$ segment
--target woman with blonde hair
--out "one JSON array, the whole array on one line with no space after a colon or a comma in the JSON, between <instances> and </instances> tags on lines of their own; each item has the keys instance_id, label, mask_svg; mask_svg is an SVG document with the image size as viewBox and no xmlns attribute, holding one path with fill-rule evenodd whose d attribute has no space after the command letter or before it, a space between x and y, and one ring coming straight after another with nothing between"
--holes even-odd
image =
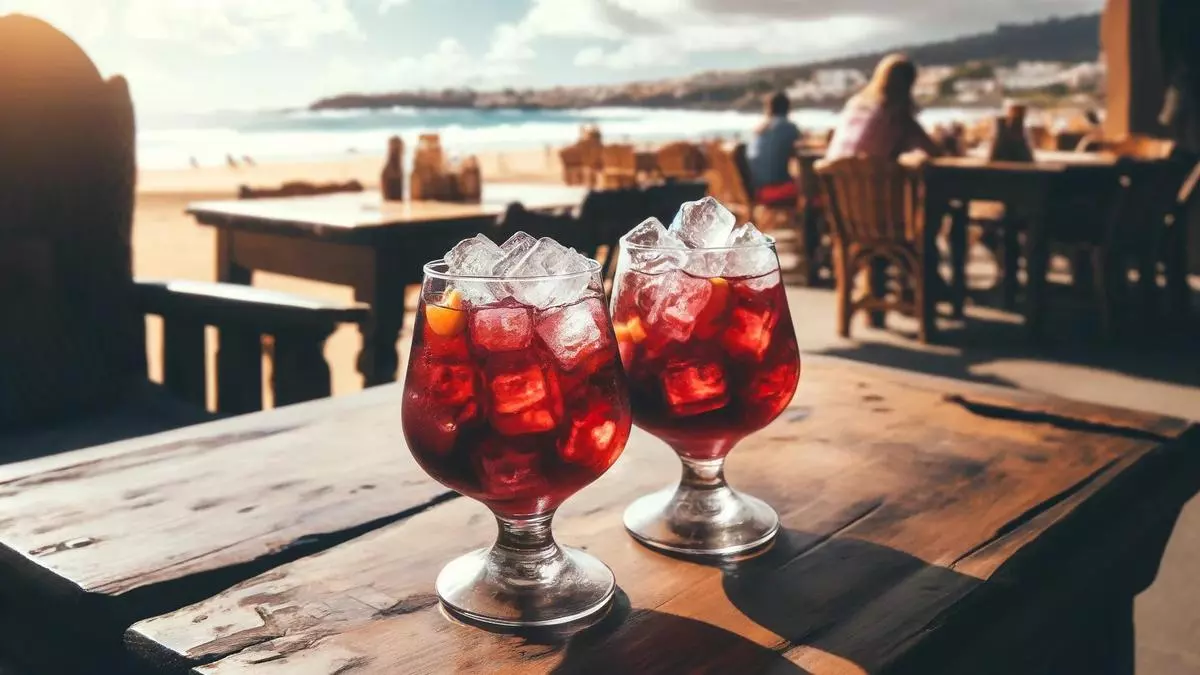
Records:
<instances>
[{"instance_id":1,"label":"woman with blonde hair","mask_svg":"<svg viewBox=\"0 0 1200 675\"><path fill-rule=\"evenodd\" d=\"M862 91L849 100L844 108L830 143L826 159L833 160L845 157L863 156L894 159L907 152L920 150L930 155L941 154L938 146L915 118L918 111L912 92L917 78L917 68L909 58L902 54L891 54L880 61L871 80Z\"/></svg>"}]
</instances>

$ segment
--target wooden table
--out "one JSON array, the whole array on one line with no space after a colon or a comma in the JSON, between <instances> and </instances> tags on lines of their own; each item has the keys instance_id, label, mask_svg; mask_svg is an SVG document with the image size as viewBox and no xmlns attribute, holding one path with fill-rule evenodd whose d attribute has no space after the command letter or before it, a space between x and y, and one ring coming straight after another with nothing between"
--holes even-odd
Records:
<instances>
[{"instance_id":1,"label":"wooden table","mask_svg":"<svg viewBox=\"0 0 1200 675\"><path fill-rule=\"evenodd\" d=\"M1092 185L1094 175L1113 172L1119 159L1109 154L1038 151L1032 163L990 161L983 157L936 158L923 163L925 195L924 251L937 253L936 242L947 214L955 215L949 235L952 276L950 283L950 294L955 316L962 316L966 293L967 225L965 214L971 200L1004 202L1007 216L1025 223L1027 230L1024 253L1027 264L1027 286L1024 310L1028 332L1035 338L1040 337L1044 310L1046 275L1049 258L1050 223L1047 216L1053 200L1066 198L1079 189L1078 185ZM939 255L923 255L927 288L940 288ZM933 335L936 294L926 293L927 334Z\"/></svg>"},{"instance_id":2,"label":"wooden table","mask_svg":"<svg viewBox=\"0 0 1200 675\"><path fill-rule=\"evenodd\" d=\"M720 569L662 556L633 542L619 524L626 504L677 476L678 462L662 444L636 431L624 456L605 477L566 503L555 522L559 541L585 547L612 566L622 591L606 622L568 641L496 636L450 623L439 613L432 585L439 568L457 554L493 540L495 524L481 505L454 496L425 476L410 457L400 432L398 385L0 468L0 576L3 654L22 657L33 673L375 674L467 672L722 673L1132 673L1132 598L1151 582L1179 508L1200 488L1200 432L1188 422L823 358L810 358L794 406L732 454L728 471L733 484L774 504L786 530L772 551L749 562Z\"/></svg>"},{"instance_id":3,"label":"wooden table","mask_svg":"<svg viewBox=\"0 0 1200 675\"><path fill-rule=\"evenodd\" d=\"M456 243L489 227L511 202L520 201L533 210L579 206L587 190L569 186L485 183L480 204L462 204L432 201L384 202L378 192L349 193L315 196L191 203L188 210L199 223L217 228L217 280L250 285L255 269L354 287L355 299L372 307L371 319L362 325L363 347L357 364L367 386L395 381L398 362L395 344L403 324L405 286L422 282L422 264L438 258Z\"/></svg>"}]
</instances>

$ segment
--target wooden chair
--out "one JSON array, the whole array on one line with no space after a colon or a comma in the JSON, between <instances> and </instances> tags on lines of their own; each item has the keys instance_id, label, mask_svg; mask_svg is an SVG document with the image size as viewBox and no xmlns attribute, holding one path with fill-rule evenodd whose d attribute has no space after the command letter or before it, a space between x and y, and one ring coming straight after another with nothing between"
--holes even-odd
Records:
<instances>
[{"instance_id":1,"label":"wooden chair","mask_svg":"<svg viewBox=\"0 0 1200 675\"><path fill-rule=\"evenodd\" d=\"M617 189L631 187L637 185L637 160L636 151L633 145L624 144L602 146L601 159L602 169L600 187L604 189Z\"/></svg>"},{"instance_id":2,"label":"wooden chair","mask_svg":"<svg viewBox=\"0 0 1200 675\"><path fill-rule=\"evenodd\" d=\"M1192 166L1181 161L1142 161L1127 157L1106 178L1108 193L1100 202L1109 212L1103 228L1090 237L1084 232L1073 232L1069 242L1090 258L1095 299L1100 314L1102 331L1107 338L1113 338L1118 331L1118 316L1124 306L1135 307L1141 316L1129 316L1129 327L1152 325L1162 305L1158 281L1160 261L1164 263L1168 290L1179 281L1174 277L1180 273L1163 254L1178 204L1178 199ZM1132 268L1138 271L1137 300L1129 303L1129 272Z\"/></svg>"},{"instance_id":3,"label":"wooden chair","mask_svg":"<svg viewBox=\"0 0 1200 675\"><path fill-rule=\"evenodd\" d=\"M856 311L865 310L873 312L873 324L882 325L882 312L893 310L915 315L920 323L919 340L927 343L934 317L924 315L924 294L932 290L924 288L917 194L918 184L913 174L898 163L870 158L848 158L830 162L820 162L815 166L826 195L834 232L834 263L838 302L837 329L840 336L849 338L851 318ZM858 298L852 297L854 281L859 272L867 272L870 284ZM898 285L889 291L885 276L889 266L896 271Z\"/></svg>"},{"instance_id":4,"label":"wooden chair","mask_svg":"<svg viewBox=\"0 0 1200 675\"><path fill-rule=\"evenodd\" d=\"M602 250L598 251L602 257L604 279L610 280L615 272L616 256L620 237L647 218L654 214L648 210L645 200L645 192L636 188L626 188L615 190L593 190L584 198L579 211L579 221L587 228L593 230L602 241ZM666 224L671 216L667 216Z\"/></svg>"},{"instance_id":5,"label":"wooden chair","mask_svg":"<svg viewBox=\"0 0 1200 675\"><path fill-rule=\"evenodd\" d=\"M643 190L642 199L647 217L656 217L666 225L669 225L683 203L703 199L708 193L708 184L701 180L668 183L663 185L649 186Z\"/></svg>"},{"instance_id":6,"label":"wooden chair","mask_svg":"<svg viewBox=\"0 0 1200 675\"><path fill-rule=\"evenodd\" d=\"M573 186L585 185L586 181L583 157L583 148L576 144L562 148L559 152L563 173L563 181L566 185Z\"/></svg>"},{"instance_id":7,"label":"wooden chair","mask_svg":"<svg viewBox=\"0 0 1200 675\"><path fill-rule=\"evenodd\" d=\"M530 211L520 203L511 203L497 221L497 240L502 242L520 230L536 238L549 237L557 241L564 246L570 247L591 258L597 258L598 250L605 242L597 229L568 214Z\"/></svg>"},{"instance_id":8,"label":"wooden chair","mask_svg":"<svg viewBox=\"0 0 1200 675\"><path fill-rule=\"evenodd\" d=\"M240 186L238 192L238 199L256 199L301 196L310 196L341 193L355 193L364 191L364 187L357 179L342 183L313 183L305 181L290 181L277 188L252 187L247 185Z\"/></svg>"},{"instance_id":9,"label":"wooden chair","mask_svg":"<svg viewBox=\"0 0 1200 675\"><path fill-rule=\"evenodd\" d=\"M753 218L753 205L748 186L734 158L736 149L732 152L725 150L721 143L715 142L705 145L705 153L707 169L702 177L709 186L710 194L720 201L738 217L739 222L744 222Z\"/></svg>"},{"instance_id":10,"label":"wooden chair","mask_svg":"<svg viewBox=\"0 0 1200 675\"><path fill-rule=\"evenodd\" d=\"M656 170L659 176L665 180L688 180L698 178L704 171L704 156L694 144L681 141L667 144L658 149L656 153Z\"/></svg>"},{"instance_id":11,"label":"wooden chair","mask_svg":"<svg viewBox=\"0 0 1200 675\"><path fill-rule=\"evenodd\" d=\"M325 340L339 322L364 319L364 308L315 302L292 296L204 282L164 283L135 282L132 272L132 224L135 179L134 114L126 82L120 77L104 80L84 52L67 37L40 20L18 15L0 16L0 91L6 92L0 118L0 322L0 462L32 457L151 433L206 420L205 326L216 325L221 336L217 398L220 411L243 412L262 407L261 386L262 335L276 338L275 396L279 404L329 394L329 375L321 351ZM144 313L164 318L163 360L165 388L147 380Z\"/></svg>"}]
</instances>

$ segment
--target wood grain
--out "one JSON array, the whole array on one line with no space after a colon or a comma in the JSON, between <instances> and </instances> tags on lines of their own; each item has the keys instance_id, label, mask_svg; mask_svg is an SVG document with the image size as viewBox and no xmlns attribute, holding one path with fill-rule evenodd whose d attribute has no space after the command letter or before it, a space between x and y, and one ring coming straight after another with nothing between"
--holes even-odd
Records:
<instances>
[{"instance_id":1,"label":"wood grain","mask_svg":"<svg viewBox=\"0 0 1200 675\"><path fill-rule=\"evenodd\" d=\"M135 624L126 640L144 661L161 669L209 673L440 673L478 668L493 672L937 672L970 636L979 649L967 663L1003 664L1014 646L990 637L991 621L1037 609L1040 596L1021 594L1066 576L1073 594L1102 590L1125 565L1082 565L1080 556L1124 546L1156 562L1166 539L1136 547L1148 517L1124 518L1142 509L1167 521L1197 488L1197 435L1186 422L823 359L809 359L796 402L781 419L733 452L728 471L733 486L764 498L779 510L786 530L772 552L725 570L657 555L633 542L620 527L620 513L632 499L673 479L677 462L663 445L638 432L613 471L564 505L555 524L560 541L588 549L613 567L624 596L603 625L563 642L496 636L450 623L439 613L431 587L438 570L453 556L491 541L495 528L483 507L463 499L444 503L348 543L271 571L192 606ZM1057 621L1077 596L1045 594L1055 614L1033 614L1029 627ZM1132 597L1130 587L1113 585L1115 595ZM1188 480L1169 490L1173 477Z\"/></svg>"},{"instance_id":2,"label":"wood grain","mask_svg":"<svg viewBox=\"0 0 1200 675\"><path fill-rule=\"evenodd\" d=\"M339 540L339 533L412 511L448 493L423 475L408 452L399 427L399 390L369 391L357 397L316 402L0 468L0 563L11 592L54 597L73 603L102 599L109 603L105 610L123 618L164 611L181 598L199 599L237 580L218 573L250 564L249 575L270 568L274 559L313 549L324 535Z\"/></svg>"}]
</instances>

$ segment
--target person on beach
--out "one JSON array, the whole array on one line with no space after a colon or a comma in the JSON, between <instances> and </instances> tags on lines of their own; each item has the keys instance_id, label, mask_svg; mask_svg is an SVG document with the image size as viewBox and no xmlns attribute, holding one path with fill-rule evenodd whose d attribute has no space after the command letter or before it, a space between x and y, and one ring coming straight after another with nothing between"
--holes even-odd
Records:
<instances>
[{"instance_id":1,"label":"person on beach","mask_svg":"<svg viewBox=\"0 0 1200 675\"><path fill-rule=\"evenodd\" d=\"M772 204L795 203L799 193L797 185L790 172L790 162L795 153L795 145L802 138L799 128L789 120L790 100L784 92L777 92L766 99L765 106L766 119L756 130L753 138L746 148L746 158L749 170L751 186L754 191L757 203Z\"/></svg>"},{"instance_id":2,"label":"person on beach","mask_svg":"<svg viewBox=\"0 0 1200 675\"><path fill-rule=\"evenodd\" d=\"M891 54L880 61L870 82L845 105L830 142L826 160L860 156L894 159L905 153L919 150L933 157L941 154L940 148L916 119L918 110L912 92L917 76L917 67L906 55Z\"/></svg>"}]
</instances>

